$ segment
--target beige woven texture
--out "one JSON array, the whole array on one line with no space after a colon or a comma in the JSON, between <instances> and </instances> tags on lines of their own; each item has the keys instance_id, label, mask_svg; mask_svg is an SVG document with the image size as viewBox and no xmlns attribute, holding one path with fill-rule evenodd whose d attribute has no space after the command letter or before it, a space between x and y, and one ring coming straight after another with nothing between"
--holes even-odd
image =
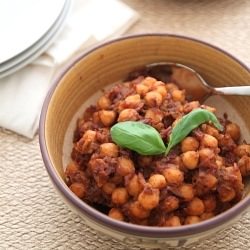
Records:
<instances>
[{"instance_id":1,"label":"beige woven texture","mask_svg":"<svg viewBox=\"0 0 250 250\"><path fill-rule=\"evenodd\" d=\"M0 249L73 249L86 249L90 250L99 249L132 249L137 250L142 248L135 246L128 246L100 235L85 225L78 216L71 212L58 196L49 180L40 155L38 137L31 141L7 131L0 130ZM226 50L250 66L250 0L244 0L162 0L148 1L138 0L123 0L142 15L140 21L126 33L159 32L176 33L195 37L214 44ZM234 249L245 250L250 249L250 212L232 227L210 239L199 243L195 246L185 249L215 250L219 249L228 250Z\"/></svg>"}]
</instances>

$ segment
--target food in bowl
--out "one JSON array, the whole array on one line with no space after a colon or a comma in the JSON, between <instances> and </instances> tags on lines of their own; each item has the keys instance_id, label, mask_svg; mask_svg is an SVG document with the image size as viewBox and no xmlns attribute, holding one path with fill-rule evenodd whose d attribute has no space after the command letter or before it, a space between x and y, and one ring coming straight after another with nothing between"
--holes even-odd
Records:
<instances>
[{"instance_id":1,"label":"food in bowl","mask_svg":"<svg viewBox=\"0 0 250 250\"><path fill-rule=\"evenodd\" d=\"M123 242L127 245L158 248L179 247L189 246L194 243L203 241L206 237L211 236L231 225L247 212L250 205L250 179L246 178L244 182L244 190L243 199L226 211L208 220L195 224L172 227L144 226L113 219L106 215L105 207L101 210L101 205L97 209L78 198L66 185L65 168L70 161L70 156L72 149L72 138L76 125L76 120L90 104L95 104L100 90L106 89L109 84L125 78L133 70L152 63L165 61L176 62L189 66L197 72L210 84L215 87L231 86L248 84L250 80L249 68L234 57L216 47L194 39L176 35L160 34L141 34L121 38L106 42L86 52L80 54L62 70L56 79L45 101L41 115L39 130L39 138L42 156L49 176L56 190L66 204L81 217L84 223L92 228ZM207 105L216 107L218 116L222 117L225 112L229 114L230 119L238 124L241 129L242 136L249 142L250 120L248 108L250 104L250 97L222 96L224 97L215 96L206 101Z\"/></svg>"},{"instance_id":2,"label":"food in bowl","mask_svg":"<svg viewBox=\"0 0 250 250\"><path fill-rule=\"evenodd\" d=\"M170 82L164 83L152 77L139 76L132 80L117 84L104 92L97 102L86 109L83 115L78 121L73 140L74 144L71 155L72 161L66 167L65 174L68 186L79 198L112 218L130 223L151 226L160 226L164 227L185 225L197 223L213 217L230 208L242 198L244 185L242 178L250 174L250 146L246 142L240 143L240 127L235 123L230 121L226 115L218 120L213 113L217 110L210 106L203 105L196 101L187 101L185 97L185 90L179 89L177 85ZM142 138L133 140L124 133L123 138L124 144L119 143L121 138L113 133L117 125L127 124L126 122L143 125L160 136L161 152L149 150L144 146L147 134ZM200 114L206 112L207 118L198 123L196 121L197 116L189 118L189 122L177 133L177 137L188 129L188 133L173 145L169 152L164 153L164 144L169 145L174 130L184 119L195 111ZM223 130L219 131L218 123L223 126ZM211 123L211 117L215 117L215 121ZM130 144L133 150L125 145ZM133 149L137 143L137 150Z\"/></svg>"}]
</instances>

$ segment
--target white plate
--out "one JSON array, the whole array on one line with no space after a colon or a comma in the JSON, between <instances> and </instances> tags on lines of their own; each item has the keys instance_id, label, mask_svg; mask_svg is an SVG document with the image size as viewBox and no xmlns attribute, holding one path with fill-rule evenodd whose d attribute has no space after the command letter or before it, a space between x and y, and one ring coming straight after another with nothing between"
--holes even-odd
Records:
<instances>
[{"instance_id":1,"label":"white plate","mask_svg":"<svg viewBox=\"0 0 250 250\"><path fill-rule=\"evenodd\" d=\"M19 63L23 61L30 56L40 48L46 43L50 41L51 37L53 37L52 34L62 25L66 15L69 10L69 8L71 0L66 0L65 3L64 7L62 10L62 11L55 22L45 34L35 43L27 49L9 60L1 64L0 65L0 73L5 71Z\"/></svg>"},{"instance_id":2,"label":"white plate","mask_svg":"<svg viewBox=\"0 0 250 250\"><path fill-rule=\"evenodd\" d=\"M4 67L0 67L0 78L2 78L8 75L13 73L31 62L44 52L53 42L62 29L65 22L65 20L69 12L71 4L71 0L66 0L64 8L60 16L57 21L51 29L36 43L27 50L14 58L7 63L2 65Z\"/></svg>"},{"instance_id":3,"label":"white plate","mask_svg":"<svg viewBox=\"0 0 250 250\"><path fill-rule=\"evenodd\" d=\"M5 62L10 59L22 52L31 46L41 38L51 27L55 22L61 13L65 3L65 0L0 0L0 32L1 36L0 45L0 63Z\"/></svg>"}]
</instances>

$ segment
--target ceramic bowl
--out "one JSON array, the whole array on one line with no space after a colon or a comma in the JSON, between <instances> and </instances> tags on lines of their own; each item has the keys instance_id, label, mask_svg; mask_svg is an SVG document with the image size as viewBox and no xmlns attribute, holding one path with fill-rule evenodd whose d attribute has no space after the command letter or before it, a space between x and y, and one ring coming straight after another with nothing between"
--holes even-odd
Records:
<instances>
[{"instance_id":1,"label":"ceramic bowl","mask_svg":"<svg viewBox=\"0 0 250 250\"><path fill-rule=\"evenodd\" d=\"M247 67L234 57L222 50L206 43L194 39L181 36L162 34L140 34L109 41L81 54L71 62L67 66L54 81L53 85L44 103L40 121L40 145L43 159L49 175L56 189L65 202L82 217L86 224L97 230L129 244L142 245L149 247L185 246L209 236L225 228L246 212L250 205L249 187L250 183L246 183L244 199L227 211L209 220L196 224L170 228L151 227L131 224L114 220L85 203L73 194L65 183L64 170L65 165L70 155L73 133L77 117L82 113L85 106L95 99L88 99L95 96L101 89L126 77L128 73L141 66L151 63L166 61L175 62L187 65L201 74L210 85L218 87L223 86L246 85L250 84L250 73ZM250 142L250 117L249 113L250 97L245 97L227 96L229 97L211 99L212 104L216 106L220 113L228 112L230 118L237 121L242 128L244 138Z\"/></svg>"}]
</instances>

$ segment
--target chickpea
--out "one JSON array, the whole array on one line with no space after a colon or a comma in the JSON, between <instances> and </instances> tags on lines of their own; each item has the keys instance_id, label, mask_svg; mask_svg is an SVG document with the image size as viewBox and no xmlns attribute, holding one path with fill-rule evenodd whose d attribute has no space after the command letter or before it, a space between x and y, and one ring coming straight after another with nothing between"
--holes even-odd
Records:
<instances>
[{"instance_id":1,"label":"chickpea","mask_svg":"<svg viewBox=\"0 0 250 250\"><path fill-rule=\"evenodd\" d=\"M199 157L199 153L195 151L188 151L184 152L181 156L182 161L185 167L192 170L193 169L197 168L198 167Z\"/></svg>"},{"instance_id":2,"label":"chickpea","mask_svg":"<svg viewBox=\"0 0 250 250\"><path fill-rule=\"evenodd\" d=\"M184 177L183 172L176 168L167 168L163 170L163 174L168 184L174 184L178 185L182 183L184 179Z\"/></svg>"},{"instance_id":3,"label":"chickpea","mask_svg":"<svg viewBox=\"0 0 250 250\"><path fill-rule=\"evenodd\" d=\"M200 104L198 101L191 101L193 102L189 102L184 105L183 109L184 113L188 113L197 108L201 105Z\"/></svg>"},{"instance_id":4,"label":"chickpea","mask_svg":"<svg viewBox=\"0 0 250 250\"><path fill-rule=\"evenodd\" d=\"M161 189L165 187L166 187L166 180L164 176L160 174L156 174L152 175L149 179L148 182L152 187L157 189Z\"/></svg>"},{"instance_id":5,"label":"chickpea","mask_svg":"<svg viewBox=\"0 0 250 250\"><path fill-rule=\"evenodd\" d=\"M198 140L193 137L189 136L187 137L183 140L182 140L181 144L181 148L182 152L192 151L196 151L199 147L199 143Z\"/></svg>"},{"instance_id":6,"label":"chickpea","mask_svg":"<svg viewBox=\"0 0 250 250\"><path fill-rule=\"evenodd\" d=\"M71 184L69 188L70 188L70 189L74 194L80 198L83 198L84 197L86 193L86 189L83 183L79 183L75 182L76 183Z\"/></svg>"},{"instance_id":7,"label":"chickpea","mask_svg":"<svg viewBox=\"0 0 250 250\"><path fill-rule=\"evenodd\" d=\"M114 183L110 182L106 182L102 187L102 189L106 194L111 195L114 190L116 187L116 185Z\"/></svg>"},{"instance_id":8,"label":"chickpea","mask_svg":"<svg viewBox=\"0 0 250 250\"><path fill-rule=\"evenodd\" d=\"M117 157L119 152L118 146L116 144L112 143L104 143L100 145L100 154L104 156Z\"/></svg>"},{"instance_id":9,"label":"chickpea","mask_svg":"<svg viewBox=\"0 0 250 250\"><path fill-rule=\"evenodd\" d=\"M134 197L137 197L141 191L142 191L143 187L139 181L139 179L137 175L134 175L130 180L128 183L127 188L127 190L129 194L130 195Z\"/></svg>"},{"instance_id":10,"label":"chickpea","mask_svg":"<svg viewBox=\"0 0 250 250\"><path fill-rule=\"evenodd\" d=\"M85 140L95 141L96 135L96 131L91 130L87 130L84 134L82 138Z\"/></svg>"},{"instance_id":11,"label":"chickpea","mask_svg":"<svg viewBox=\"0 0 250 250\"><path fill-rule=\"evenodd\" d=\"M227 123L225 130L226 134L229 134L234 141L238 141L240 137L240 130L239 126L235 123L229 123L228 125Z\"/></svg>"},{"instance_id":12,"label":"chickpea","mask_svg":"<svg viewBox=\"0 0 250 250\"><path fill-rule=\"evenodd\" d=\"M225 169L227 173L225 174L229 176L234 176L234 188L237 189L237 188L241 189L242 185L242 174L241 174L239 166L235 164L236 165L226 167Z\"/></svg>"},{"instance_id":13,"label":"chickpea","mask_svg":"<svg viewBox=\"0 0 250 250\"><path fill-rule=\"evenodd\" d=\"M126 203L129 197L126 188L121 187L119 188L115 188L112 193L112 202L117 205L122 205Z\"/></svg>"},{"instance_id":14,"label":"chickpea","mask_svg":"<svg viewBox=\"0 0 250 250\"><path fill-rule=\"evenodd\" d=\"M101 109L106 109L110 108L111 102L109 98L104 95L100 97L97 103L97 106Z\"/></svg>"},{"instance_id":15,"label":"chickpea","mask_svg":"<svg viewBox=\"0 0 250 250\"><path fill-rule=\"evenodd\" d=\"M185 225L199 223L201 221L200 217L196 216L187 216L185 219L184 225L185 223Z\"/></svg>"},{"instance_id":16,"label":"chickpea","mask_svg":"<svg viewBox=\"0 0 250 250\"><path fill-rule=\"evenodd\" d=\"M161 110L157 108L152 108L150 109L149 109L146 111L145 118L151 119L154 123L158 123L161 122L164 116Z\"/></svg>"},{"instance_id":17,"label":"chickpea","mask_svg":"<svg viewBox=\"0 0 250 250\"><path fill-rule=\"evenodd\" d=\"M92 144L96 139L96 131L88 130L84 133L84 134L82 138L76 143L76 150L80 152L81 153L92 153L94 149L92 146Z\"/></svg>"},{"instance_id":18,"label":"chickpea","mask_svg":"<svg viewBox=\"0 0 250 250\"><path fill-rule=\"evenodd\" d=\"M185 90L184 90L174 89L176 90L172 90L172 97L174 101L184 102L185 100Z\"/></svg>"},{"instance_id":19,"label":"chickpea","mask_svg":"<svg viewBox=\"0 0 250 250\"><path fill-rule=\"evenodd\" d=\"M162 96L159 92L155 91L151 91L149 92L145 95L144 99L146 103L149 107L156 107L161 105L163 100Z\"/></svg>"},{"instance_id":20,"label":"chickpea","mask_svg":"<svg viewBox=\"0 0 250 250\"><path fill-rule=\"evenodd\" d=\"M236 147L238 148L235 149L235 153L238 157L242 157L242 156L246 155L250 156L250 145L246 144L242 144Z\"/></svg>"},{"instance_id":21,"label":"chickpea","mask_svg":"<svg viewBox=\"0 0 250 250\"><path fill-rule=\"evenodd\" d=\"M141 84L137 84L136 87L136 93L142 96L145 96L148 91L149 93L149 87L145 85L140 83Z\"/></svg>"},{"instance_id":22,"label":"chickpea","mask_svg":"<svg viewBox=\"0 0 250 250\"><path fill-rule=\"evenodd\" d=\"M179 199L176 197L172 195L171 195L167 197L162 201L162 207L164 210L164 211L168 213L169 212L171 212L179 208Z\"/></svg>"},{"instance_id":23,"label":"chickpea","mask_svg":"<svg viewBox=\"0 0 250 250\"><path fill-rule=\"evenodd\" d=\"M153 86L157 81L155 78L151 77L150 78L149 76L145 78L141 83L141 84L145 84L144 85L149 87L150 88L154 87Z\"/></svg>"},{"instance_id":24,"label":"chickpea","mask_svg":"<svg viewBox=\"0 0 250 250\"><path fill-rule=\"evenodd\" d=\"M129 95L129 96L125 98L125 102L127 106L131 108L135 108L141 103L141 99L139 94L134 94L136 95Z\"/></svg>"},{"instance_id":25,"label":"chickpea","mask_svg":"<svg viewBox=\"0 0 250 250\"><path fill-rule=\"evenodd\" d=\"M182 184L179 188L179 190L178 195L187 201L189 201L193 199L194 195L194 190L191 184Z\"/></svg>"},{"instance_id":26,"label":"chickpea","mask_svg":"<svg viewBox=\"0 0 250 250\"><path fill-rule=\"evenodd\" d=\"M215 154L213 150L209 148L203 148L199 150L199 156L200 162L205 161L209 159L213 159L215 156Z\"/></svg>"},{"instance_id":27,"label":"chickpea","mask_svg":"<svg viewBox=\"0 0 250 250\"><path fill-rule=\"evenodd\" d=\"M223 148L228 151L231 151L231 154L232 152L233 154L232 150L233 152L235 150L237 146L233 139L232 139L230 135L226 134L222 135L224 134L220 134L219 143L220 148L223 149Z\"/></svg>"},{"instance_id":28,"label":"chickpea","mask_svg":"<svg viewBox=\"0 0 250 250\"><path fill-rule=\"evenodd\" d=\"M120 221L124 221L124 216L120 209L116 208L111 208L113 209L110 209L108 216L112 218Z\"/></svg>"},{"instance_id":29,"label":"chickpea","mask_svg":"<svg viewBox=\"0 0 250 250\"><path fill-rule=\"evenodd\" d=\"M236 195L236 193L234 189L233 188L228 186L223 185L221 186L217 189L217 190L219 194L219 197L222 202L228 202L234 199Z\"/></svg>"},{"instance_id":30,"label":"chickpea","mask_svg":"<svg viewBox=\"0 0 250 250\"><path fill-rule=\"evenodd\" d=\"M164 226L171 227L177 226L181 226L181 222L179 217L177 216L171 216L171 217L166 219L164 225Z\"/></svg>"},{"instance_id":31,"label":"chickpea","mask_svg":"<svg viewBox=\"0 0 250 250\"><path fill-rule=\"evenodd\" d=\"M121 111L118 118L118 122L127 121L135 121L139 119L139 115L137 111L134 109L125 109Z\"/></svg>"},{"instance_id":32,"label":"chickpea","mask_svg":"<svg viewBox=\"0 0 250 250\"><path fill-rule=\"evenodd\" d=\"M220 135L218 130L212 126L211 126L207 124L202 124L202 125L201 127L203 132L212 136L216 138L217 139L219 139Z\"/></svg>"},{"instance_id":33,"label":"chickpea","mask_svg":"<svg viewBox=\"0 0 250 250\"><path fill-rule=\"evenodd\" d=\"M249 157L245 155L243 155L241 159L238 161L238 165L242 176L244 177L250 175L250 157Z\"/></svg>"},{"instance_id":34,"label":"chickpea","mask_svg":"<svg viewBox=\"0 0 250 250\"><path fill-rule=\"evenodd\" d=\"M149 217L150 213L150 210L148 210L141 206L141 205L138 201L134 201L136 202L131 203L129 207L129 211L132 216L139 219L144 219L148 217Z\"/></svg>"},{"instance_id":35,"label":"chickpea","mask_svg":"<svg viewBox=\"0 0 250 250\"><path fill-rule=\"evenodd\" d=\"M77 173L80 168L80 166L75 162L70 162L67 166L65 171L65 175L67 176L72 175L76 173Z\"/></svg>"},{"instance_id":36,"label":"chickpea","mask_svg":"<svg viewBox=\"0 0 250 250\"><path fill-rule=\"evenodd\" d=\"M218 141L215 137L208 134L204 134L204 137L202 139L202 144L204 147L213 148L217 148L218 146Z\"/></svg>"},{"instance_id":37,"label":"chickpea","mask_svg":"<svg viewBox=\"0 0 250 250\"><path fill-rule=\"evenodd\" d=\"M216 158L215 162L218 168L220 168L225 165L225 162L223 157L217 155Z\"/></svg>"},{"instance_id":38,"label":"chickpea","mask_svg":"<svg viewBox=\"0 0 250 250\"><path fill-rule=\"evenodd\" d=\"M170 91L171 92L174 90L178 90L178 86L176 84L172 83L167 83L166 85L166 89Z\"/></svg>"},{"instance_id":39,"label":"chickpea","mask_svg":"<svg viewBox=\"0 0 250 250\"><path fill-rule=\"evenodd\" d=\"M203 213L200 217L201 220L203 221L211 218L215 216L214 213L210 212L205 212L207 213Z\"/></svg>"},{"instance_id":40,"label":"chickpea","mask_svg":"<svg viewBox=\"0 0 250 250\"><path fill-rule=\"evenodd\" d=\"M194 199L189 202L186 209L186 213L189 215L192 215L196 216L200 215L204 213L205 208L204 204L202 200L196 197Z\"/></svg>"},{"instance_id":41,"label":"chickpea","mask_svg":"<svg viewBox=\"0 0 250 250\"><path fill-rule=\"evenodd\" d=\"M116 117L116 113L113 111L106 110L103 110L99 111L99 116L101 121L103 125L107 127L110 126L114 123Z\"/></svg>"},{"instance_id":42,"label":"chickpea","mask_svg":"<svg viewBox=\"0 0 250 250\"><path fill-rule=\"evenodd\" d=\"M133 161L128 158L124 157L119 157L118 160L117 173L122 176L125 176L129 174L133 174L135 170L135 169Z\"/></svg>"},{"instance_id":43,"label":"chickpea","mask_svg":"<svg viewBox=\"0 0 250 250\"><path fill-rule=\"evenodd\" d=\"M161 81L158 80L153 84L152 88L154 91L157 87L161 86L164 86L165 88L165 83Z\"/></svg>"},{"instance_id":44,"label":"chickpea","mask_svg":"<svg viewBox=\"0 0 250 250\"><path fill-rule=\"evenodd\" d=\"M211 195L209 195L203 198L203 202L205 207L205 212L209 213L214 211L216 208L216 200L215 196Z\"/></svg>"},{"instance_id":45,"label":"chickpea","mask_svg":"<svg viewBox=\"0 0 250 250\"><path fill-rule=\"evenodd\" d=\"M152 188L148 186L146 186L143 191L139 194L138 199L138 200L142 207L149 210L154 208L158 206L159 202L160 194L159 189Z\"/></svg>"},{"instance_id":46,"label":"chickpea","mask_svg":"<svg viewBox=\"0 0 250 250\"><path fill-rule=\"evenodd\" d=\"M216 177L212 174L208 173L205 173L202 177L202 184L206 187L210 189L214 189L216 186L218 181Z\"/></svg>"},{"instance_id":47,"label":"chickpea","mask_svg":"<svg viewBox=\"0 0 250 250\"><path fill-rule=\"evenodd\" d=\"M161 94L164 99L167 95L167 90L165 86L166 85L158 85L158 86L154 88L154 90Z\"/></svg>"}]
</instances>

